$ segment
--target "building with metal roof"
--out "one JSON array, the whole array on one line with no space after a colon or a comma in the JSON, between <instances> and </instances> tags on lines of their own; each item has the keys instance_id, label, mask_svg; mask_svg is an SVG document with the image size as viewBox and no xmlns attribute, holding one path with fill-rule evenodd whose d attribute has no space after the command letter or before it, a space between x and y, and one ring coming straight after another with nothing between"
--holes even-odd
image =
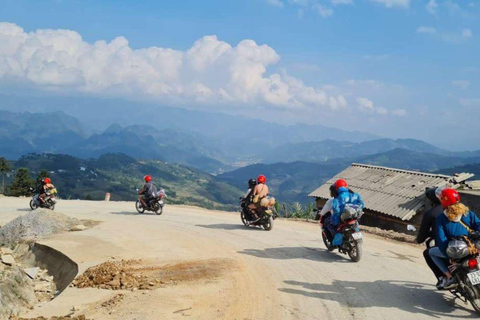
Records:
<instances>
[{"instance_id":1,"label":"building with metal roof","mask_svg":"<svg viewBox=\"0 0 480 320\"><path fill-rule=\"evenodd\" d=\"M457 186L473 176L473 174L464 173L451 176L396 169L384 167L361 164L352 164L351 166L330 179L323 185L308 195L320 199L326 199L330 198L329 186L338 179L345 179L348 183L350 188L361 195L365 203L366 208L365 213L383 214L394 219L393 221L400 221L404 222L409 221L418 213L424 211L426 202L425 199L425 189L430 187Z\"/></svg>"}]
</instances>

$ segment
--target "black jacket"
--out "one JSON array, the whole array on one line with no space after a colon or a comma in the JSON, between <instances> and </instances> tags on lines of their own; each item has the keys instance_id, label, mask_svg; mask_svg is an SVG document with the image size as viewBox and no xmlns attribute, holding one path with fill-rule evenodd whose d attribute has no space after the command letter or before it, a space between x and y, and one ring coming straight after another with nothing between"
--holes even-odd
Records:
<instances>
[{"instance_id":1,"label":"black jacket","mask_svg":"<svg viewBox=\"0 0 480 320\"><path fill-rule=\"evenodd\" d=\"M429 189L426 193L427 198L432 202L434 206L430 209L425 212L423 216L416 240L418 243L422 243L431 237L435 239L436 235L436 230L435 221L438 216L443 213L443 209L438 199L435 195L435 189Z\"/></svg>"}]
</instances>

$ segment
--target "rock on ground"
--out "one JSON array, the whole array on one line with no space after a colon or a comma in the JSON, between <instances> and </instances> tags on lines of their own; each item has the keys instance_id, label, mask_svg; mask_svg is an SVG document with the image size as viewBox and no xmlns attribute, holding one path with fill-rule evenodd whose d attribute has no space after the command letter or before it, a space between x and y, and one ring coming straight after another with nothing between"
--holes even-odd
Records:
<instances>
[{"instance_id":1,"label":"rock on ground","mask_svg":"<svg viewBox=\"0 0 480 320\"><path fill-rule=\"evenodd\" d=\"M29 212L16 218L5 225L0 230L0 245L6 246L10 246L21 241L38 239L58 232L67 231L72 227L80 224L79 220L67 216L61 213L49 210L41 209L37 209L37 210Z\"/></svg>"}]
</instances>

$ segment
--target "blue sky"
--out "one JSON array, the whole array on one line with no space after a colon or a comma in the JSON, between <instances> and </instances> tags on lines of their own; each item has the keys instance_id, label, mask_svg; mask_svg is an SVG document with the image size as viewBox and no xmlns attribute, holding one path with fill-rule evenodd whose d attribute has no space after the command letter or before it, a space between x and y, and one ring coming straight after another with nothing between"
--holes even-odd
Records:
<instances>
[{"instance_id":1,"label":"blue sky","mask_svg":"<svg viewBox=\"0 0 480 320\"><path fill-rule=\"evenodd\" d=\"M414 137L454 149L480 149L478 121L480 117L480 48L478 39L480 32L480 3L472 1L434 0L279 0L207 1L104 1L42 1L2 0L0 4L0 22L5 22L3 35L11 40L0 42L0 62L2 56L18 60L22 70L0 65L0 81L4 86L3 93L37 90L47 94L64 94L109 96L160 101L165 104L262 117L269 114L269 120L283 123L306 122L367 131L390 137ZM101 76L81 63L88 57L90 65L98 63L98 55L92 59L92 52L101 52L94 44L100 40L115 44L107 48ZM37 45L46 52L42 55L25 57L26 49ZM15 31L15 36L29 44L22 47L12 40L12 26L24 29L22 33ZM169 53L152 50L146 55L142 50L154 47L175 50ZM58 33L60 29L72 30L82 38ZM71 57L63 59L58 50L68 51ZM48 45L56 42L56 52L51 52ZM172 71L166 67L177 63L179 67ZM5 43L14 46L16 50L6 50ZM453 125L462 125L462 129L449 130ZM47 29L55 31L47 34L38 31ZM131 71L132 64L143 72ZM67 48L78 48L78 52L70 52ZM113 42L123 36L128 42L121 40ZM214 34L215 39L205 37Z\"/></svg>"}]
</instances>

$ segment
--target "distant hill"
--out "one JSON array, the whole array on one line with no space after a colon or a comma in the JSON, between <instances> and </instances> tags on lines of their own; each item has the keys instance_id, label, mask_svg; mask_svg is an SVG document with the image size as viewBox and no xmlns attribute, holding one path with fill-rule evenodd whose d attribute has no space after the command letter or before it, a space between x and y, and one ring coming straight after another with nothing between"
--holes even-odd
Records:
<instances>
[{"instance_id":1,"label":"distant hill","mask_svg":"<svg viewBox=\"0 0 480 320\"><path fill-rule=\"evenodd\" d=\"M22 157L14 163L15 168L26 167L33 172L32 176L36 175L43 169L48 171L53 182L58 189L60 198L83 199L90 197L96 200L103 199L106 192L112 193L112 200L132 201L132 210L136 195L136 189L143 186L143 176L147 174L152 175L158 186L165 189L168 196L167 203L195 205L211 209L235 210L240 195L242 191L225 183L217 181L215 177L199 170L176 164L170 164L156 160L144 160L140 161L123 154L109 154L101 156L97 159L81 159L66 155L42 154L30 154Z\"/></svg>"},{"instance_id":2,"label":"distant hill","mask_svg":"<svg viewBox=\"0 0 480 320\"><path fill-rule=\"evenodd\" d=\"M475 176L473 179L477 180L480 179L480 162L476 163L475 163L459 166L449 168L445 168L437 171L439 173L449 175L453 175L457 173L461 173L465 172L475 174Z\"/></svg>"},{"instance_id":3,"label":"distant hill","mask_svg":"<svg viewBox=\"0 0 480 320\"><path fill-rule=\"evenodd\" d=\"M29 110L42 111L63 110L76 117L85 125L86 132L93 133L100 133L116 122L124 127L134 125L144 125L151 126L159 130L170 129L202 136L209 139L227 156L229 162L240 162L258 160L258 150L278 146L285 143L296 143L310 141L319 141L332 138L359 142L379 138L379 136L364 132L351 132L319 125L310 125L300 124L288 126L249 118L242 116L224 114L221 109L216 113L199 111L187 108L174 108L155 104L131 102L119 99L82 98L72 97L51 97L47 98L37 97L0 95L0 106L7 110ZM100 109L102 116L98 116Z\"/></svg>"},{"instance_id":4,"label":"distant hill","mask_svg":"<svg viewBox=\"0 0 480 320\"><path fill-rule=\"evenodd\" d=\"M450 167L463 165L471 163L480 162L480 157L467 158L443 156L435 154L414 151L397 148L383 153L352 159L356 162L374 165L384 166L402 169L431 172Z\"/></svg>"},{"instance_id":5,"label":"distant hill","mask_svg":"<svg viewBox=\"0 0 480 320\"><path fill-rule=\"evenodd\" d=\"M443 156L464 158L471 157L480 157L480 151L470 152L452 152L438 148L423 141L411 139L376 139L358 143L347 141L326 140L317 142L307 142L282 145L271 150L265 154L264 162L267 163L300 161L321 162L336 158L351 158L388 152L396 149L400 149Z\"/></svg>"},{"instance_id":6,"label":"distant hill","mask_svg":"<svg viewBox=\"0 0 480 320\"><path fill-rule=\"evenodd\" d=\"M158 130L150 126L141 126L137 125L125 127L115 124L107 128L102 134L94 134L88 138L78 143L76 146L63 150L64 153L71 154L82 158L97 157L104 154L111 153L124 153L137 159L159 159L163 161L182 164L194 167L208 172L215 173L224 171L234 168L214 158L222 158L222 154L214 145L197 135L190 134L171 129Z\"/></svg>"},{"instance_id":7,"label":"distant hill","mask_svg":"<svg viewBox=\"0 0 480 320\"><path fill-rule=\"evenodd\" d=\"M85 138L85 134L81 125L77 119L62 112L36 113L25 112L17 113L0 110L0 155L4 156L11 159L15 159L28 152L57 152L60 150L74 146Z\"/></svg>"}]
</instances>

